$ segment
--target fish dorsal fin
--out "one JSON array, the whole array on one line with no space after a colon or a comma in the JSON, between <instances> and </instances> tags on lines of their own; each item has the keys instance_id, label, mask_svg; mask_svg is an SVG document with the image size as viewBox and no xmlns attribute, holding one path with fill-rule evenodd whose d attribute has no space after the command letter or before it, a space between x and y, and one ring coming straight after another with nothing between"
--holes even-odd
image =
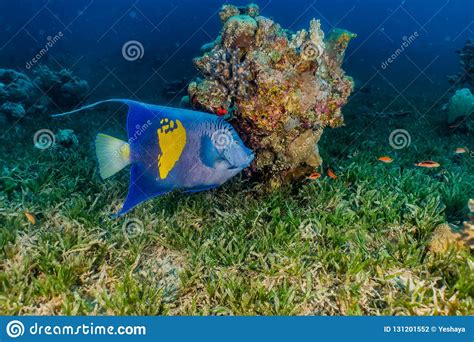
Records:
<instances>
[{"instance_id":1,"label":"fish dorsal fin","mask_svg":"<svg viewBox=\"0 0 474 342\"><path fill-rule=\"evenodd\" d=\"M147 200L167 193L173 189L164 188L163 185L152 178L149 175L140 164L134 164L131 168L130 182L126 199L121 209L114 217L122 216L139 204Z\"/></svg>"},{"instance_id":2,"label":"fish dorsal fin","mask_svg":"<svg viewBox=\"0 0 474 342\"><path fill-rule=\"evenodd\" d=\"M67 116L78 113L85 110L92 109L102 104L109 103L120 103L128 106L127 123L127 127L129 135L129 139L140 134L140 129L143 129L143 126L150 125L155 120L162 117L167 108L159 106L151 105L140 102L127 99L109 99L96 102L71 111L52 115L53 118Z\"/></svg>"},{"instance_id":3,"label":"fish dorsal fin","mask_svg":"<svg viewBox=\"0 0 474 342\"><path fill-rule=\"evenodd\" d=\"M139 103L134 101L126 99L107 99L109 100L104 100L100 101L87 105L84 106L74 110L58 114L55 114L51 115L53 118L67 116L89 109L92 109L99 105L106 103L109 103L116 102L129 105L132 103Z\"/></svg>"},{"instance_id":4,"label":"fish dorsal fin","mask_svg":"<svg viewBox=\"0 0 474 342\"><path fill-rule=\"evenodd\" d=\"M163 107L153 105L149 105L144 103L132 101L128 101L127 104L129 108L127 116L127 129L129 140L134 141L138 140L141 135L155 122L160 119L164 117L165 113L164 112Z\"/></svg>"}]
</instances>

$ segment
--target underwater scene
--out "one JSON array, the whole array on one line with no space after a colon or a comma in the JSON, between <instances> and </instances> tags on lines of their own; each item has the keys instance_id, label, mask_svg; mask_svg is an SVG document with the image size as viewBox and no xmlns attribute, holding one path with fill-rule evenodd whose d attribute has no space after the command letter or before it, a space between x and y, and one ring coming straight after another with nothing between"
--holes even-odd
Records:
<instances>
[{"instance_id":1,"label":"underwater scene","mask_svg":"<svg viewBox=\"0 0 474 342\"><path fill-rule=\"evenodd\" d=\"M259 1L187 0L0 0L0 315L474 315L474 2L470 0L263 0Z\"/></svg>"}]
</instances>

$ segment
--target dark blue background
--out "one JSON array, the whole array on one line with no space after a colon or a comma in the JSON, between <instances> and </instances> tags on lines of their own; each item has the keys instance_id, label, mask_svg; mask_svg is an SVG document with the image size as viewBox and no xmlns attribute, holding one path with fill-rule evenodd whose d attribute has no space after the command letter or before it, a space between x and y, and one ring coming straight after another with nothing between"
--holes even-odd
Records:
<instances>
[{"instance_id":1,"label":"dark blue background","mask_svg":"<svg viewBox=\"0 0 474 342\"><path fill-rule=\"evenodd\" d=\"M10 1L0 0L0 67L25 69L25 65L47 41L47 37L62 31L65 35L40 62L57 68L62 67L72 68L79 76L88 80L94 90L92 98L130 96L138 90L135 96L141 99L155 102L159 101L159 88L167 81L183 77L190 79L197 75L191 59L198 55L200 46L216 37L221 27L217 12L224 1L212 0L195 1L191 0L25 0ZM262 0L257 2L262 9L262 14L273 18L284 27L295 30L307 27L311 18L320 18L326 31L335 25L358 33L347 54L345 69L361 85L368 81L378 83L388 91L401 92L407 96L420 90L435 96L443 95L448 87L446 76L455 73L459 68L456 50L462 47L466 39L474 36L474 0L329 0L307 1ZM144 58L138 62L127 62L121 55L121 45L132 39L140 41L145 49ZM384 71L380 66L401 44L404 38L416 31L421 35L407 51ZM244 5L251 1L232 1Z\"/></svg>"}]
</instances>

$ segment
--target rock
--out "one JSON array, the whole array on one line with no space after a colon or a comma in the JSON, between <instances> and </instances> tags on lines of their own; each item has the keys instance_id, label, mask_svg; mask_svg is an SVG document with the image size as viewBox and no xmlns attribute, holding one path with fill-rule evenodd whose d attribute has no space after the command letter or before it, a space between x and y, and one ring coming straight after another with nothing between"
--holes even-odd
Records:
<instances>
[{"instance_id":1,"label":"rock","mask_svg":"<svg viewBox=\"0 0 474 342\"><path fill-rule=\"evenodd\" d=\"M191 106L191 102L189 96L186 95L181 98L179 105L180 108L190 108Z\"/></svg>"},{"instance_id":2,"label":"rock","mask_svg":"<svg viewBox=\"0 0 474 342\"><path fill-rule=\"evenodd\" d=\"M203 54L208 52L212 50L214 46L214 42L209 42L211 43L207 43L201 46L200 51Z\"/></svg>"},{"instance_id":3,"label":"rock","mask_svg":"<svg viewBox=\"0 0 474 342\"><path fill-rule=\"evenodd\" d=\"M219 13L220 18L222 23L224 23L230 18L233 16L239 15L240 13L240 11L238 7L231 5L223 5L220 12Z\"/></svg>"},{"instance_id":4,"label":"rock","mask_svg":"<svg viewBox=\"0 0 474 342\"><path fill-rule=\"evenodd\" d=\"M15 71L10 69L0 69L0 82L2 85L0 88L0 103L6 102L10 102L24 104L28 104L34 102L34 97L37 93L34 85L30 79L24 74Z\"/></svg>"},{"instance_id":5,"label":"rock","mask_svg":"<svg viewBox=\"0 0 474 342\"><path fill-rule=\"evenodd\" d=\"M6 102L0 106L0 113L4 114L7 118L8 117L15 119L19 119L24 117L26 113L24 108L21 104L17 103L10 102Z\"/></svg>"},{"instance_id":6,"label":"rock","mask_svg":"<svg viewBox=\"0 0 474 342\"><path fill-rule=\"evenodd\" d=\"M188 92L193 108L217 114L219 110L232 111L232 123L246 144L256 152L256 159L247 174L263 179L272 179L272 184L282 183L288 174L293 178L302 177L321 165L317 144L325 127L340 127L343 123L342 109L353 89L353 79L345 75L341 67L348 43L355 35L345 30L335 29L325 38L319 20L311 20L309 29L292 32L284 29L274 21L260 15L258 6L252 4L244 7L224 5L220 13L223 27L211 50L194 59L194 64L203 75L189 84Z\"/></svg>"},{"instance_id":7,"label":"rock","mask_svg":"<svg viewBox=\"0 0 474 342\"><path fill-rule=\"evenodd\" d=\"M59 132L55 135L55 145L53 145L57 148L70 149L78 146L79 142L77 137L72 129L66 129L62 130L57 131Z\"/></svg>"},{"instance_id":8,"label":"rock","mask_svg":"<svg viewBox=\"0 0 474 342\"><path fill-rule=\"evenodd\" d=\"M246 8L246 13L250 16L254 18L260 15L260 10L259 6L253 3L250 3Z\"/></svg>"},{"instance_id":9,"label":"rock","mask_svg":"<svg viewBox=\"0 0 474 342\"><path fill-rule=\"evenodd\" d=\"M448 103L444 107L447 113L447 121L450 127L459 128L464 125L468 130L473 130L474 128L471 120L465 120L466 117L474 116L474 96L469 89L465 88L457 91L451 98Z\"/></svg>"},{"instance_id":10,"label":"rock","mask_svg":"<svg viewBox=\"0 0 474 342\"><path fill-rule=\"evenodd\" d=\"M470 199L468 203L469 214L467 222L466 220L462 227L452 227L448 224L443 224L437 227L434 231L429 245L429 249L432 253L439 254L448 252L452 247L456 249L467 248L473 253L474 251L474 199Z\"/></svg>"},{"instance_id":11,"label":"rock","mask_svg":"<svg viewBox=\"0 0 474 342\"><path fill-rule=\"evenodd\" d=\"M318 131L314 131L310 129L300 135L292 142L290 144L288 148L287 154L289 158L289 162L296 167L301 164L304 163L314 168L318 168L322 163L317 144L319 141L323 130Z\"/></svg>"},{"instance_id":12,"label":"rock","mask_svg":"<svg viewBox=\"0 0 474 342\"><path fill-rule=\"evenodd\" d=\"M249 48L253 41L253 39L257 30L257 23L254 18L247 15L238 15L230 18L225 22L222 35L223 42L225 47L230 48Z\"/></svg>"},{"instance_id":13,"label":"rock","mask_svg":"<svg viewBox=\"0 0 474 342\"><path fill-rule=\"evenodd\" d=\"M459 233L454 232L452 228L447 224L442 224L435 228L429 244L429 249L431 253L438 254L442 254L448 252L450 248L460 249L463 245L461 241L461 237Z\"/></svg>"},{"instance_id":14,"label":"rock","mask_svg":"<svg viewBox=\"0 0 474 342\"><path fill-rule=\"evenodd\" d=\"M53 71L44 65L34 71L36 77L34 81L37 86L45 92L52 101L56 111L67 111L72 109L84 101L89 91L89 86L87 81L80 79L67 69L63 69L59 71Z\"/></svg>"},{"instance_id":15,"label":"rock","mask_svg":"<svg viewBox=\"0 0 474 342\"><path fill-rule=\"evenodd\" d=\"M27 111L25 108L29 109L39 98L38 91L30 79L26 75L10 69L0 69L0 114L2 117L2 122L14 121L25 117ZM29 110L29 112L34 112L34 110Z\"/></svg>"}]
</instances>

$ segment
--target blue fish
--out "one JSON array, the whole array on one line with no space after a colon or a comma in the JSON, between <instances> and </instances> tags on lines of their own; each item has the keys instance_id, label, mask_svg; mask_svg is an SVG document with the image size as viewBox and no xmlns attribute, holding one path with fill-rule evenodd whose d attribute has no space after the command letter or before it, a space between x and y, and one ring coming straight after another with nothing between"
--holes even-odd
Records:
<instances>
[{"instance_id":1,"label":"blue fish","mask_svg":"<svg viewBox=\"0 0 474 342\"><path fill-rule=\"evenodd\" d=\"M129 106L127 121L128 142L101 133L97 135L95 143L100 174L103 179L109 178L130 164L131 172L128 194L120 212L114 215L115 217L123 215L139 204L149 199L180 189L186 192L197 192L215 188L239 173L251 163L255 154L246 147L233 127L224 120L214 115L195 111L152 105L125 99L112 99L91 104L70 112L54 115L56 117L72 114L108 102L119 102Z\"/></svg>"}]
</instances>

